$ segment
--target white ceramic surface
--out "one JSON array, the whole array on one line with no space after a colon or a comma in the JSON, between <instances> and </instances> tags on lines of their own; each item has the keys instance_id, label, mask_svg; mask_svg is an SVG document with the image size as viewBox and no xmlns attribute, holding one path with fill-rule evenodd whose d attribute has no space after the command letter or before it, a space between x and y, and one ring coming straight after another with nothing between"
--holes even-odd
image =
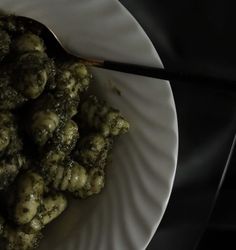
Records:
<instances>
[{"instance_id":1,"label":"white ceramic surface","mask_svg":"<svg viewBox=\"0 0 236 250\"><path fill-rule=\"evenodd\" d=\"M171 191L175 173L178 149L178 138L177 119L173 97L169 84L165 81L103 70L93 69L97 82L95 87L100 95L122 111L129 120L131 125L130 132L118 140L115 145L112 165L108 167L106 187L101 194L85 201L73 201L68 209L60 219L50 225L45 232L45 236L40 249L53 250L140 250L145 248L153 235L160 222L167 205ZM145 33L137 22L125 8L117 0L0 0L0 8L9 11L34 18L50 26L71 51L88 56L155 66L162 66L158 55ZM116 95L112 90L111 85L116 86L121 92L121 96Z\"/></svg>"}]
</instances>

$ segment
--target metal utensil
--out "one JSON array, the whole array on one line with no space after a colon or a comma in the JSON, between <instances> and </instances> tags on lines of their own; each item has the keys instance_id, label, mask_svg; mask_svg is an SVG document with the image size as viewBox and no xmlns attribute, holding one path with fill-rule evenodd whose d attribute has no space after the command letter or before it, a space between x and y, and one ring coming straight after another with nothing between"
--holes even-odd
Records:
<instances>
[{"instance_id":1,"label":"metal utensil","mask_svg":"<svg viewBox=\"0 0 236 250\"><path fill-rule=\"evenodd\" d=\"M217 89L227 91L236 91L236 81L230 79L215 77L205 75L201 75L190 73L183 71L170 71L166 69L141 65L120 62L105 60L90 59L73 55L68 49L64 47L62 42L61 42L53 31L43 24L31 18L26 17L22 16L16 16L19 21L34 23L42 29L42 35L47 45L50 44L52 49L58 53L56 54L65 57L73 57L80 60L87 65L127 73L150 77L160 79L167 80L171 81L171 84L178 84L185 83L198 86Z\"/></svg>"}]
</instances>

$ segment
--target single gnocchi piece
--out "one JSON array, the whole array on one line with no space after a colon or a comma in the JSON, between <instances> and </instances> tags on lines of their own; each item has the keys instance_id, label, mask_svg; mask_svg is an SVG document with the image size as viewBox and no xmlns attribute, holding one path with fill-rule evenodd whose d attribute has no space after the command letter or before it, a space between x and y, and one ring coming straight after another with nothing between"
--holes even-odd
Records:
<instances>
[{"instance_id":1,"label":"single gnocchi piece","mask_svg":"<svg viewBox=\"0 0 236 250\"><path fill-rule=\"evenodd\" d=\"M58 162L47 162L47 164L43 165L42 168L46 181L47 182L51 184L51 185L54 189L63 191L67 191L71 192L75 194L86 184L87 178L87 174L86 169L76 162L71 160L64 160L66 161Z\"/></svg>"},{"instance_id":2,"label":"single gnocchi piece","mask_svg":"<svg viewBox=\"0 0 236 250\"><path fill-rule=\"evenodd\" d=\"M24 230L29 233L37 232L41 230L48 224L59 216L67 207L67 200L65 196L61 193L53 193L55 194L50 194L42 200L42 204L38 213L37 214L28 224L24 225Z\"/></svg>"},{"instance_id":3,"label":"single gnocchi piece","mask_svg":"<svg viewBox=\"0 0 236 250\"><path fill-rule=\"evenodd\" d=\"M32 117L31 132L33 136L35 142L39 145L44 145L51 136L52 138L52 135L58 126L59 124L59 119L60 119L56 113L55 112L47 111L41 111L34 113Z\"/></svg>"},{"instance_id":4,"label":"single gnocchi piece","mask_svg":"<svg viewBox=\"0 0 236 250\"><path fill-rule=\"evenodd\" d=\"M45 48L44 41L38 36L32 33L28 32L19 36L13 41L13 45L12 45L14 49L17 53L22 54L28 52L36 51L41 52L45 52Z\"/></svg>"},{"instance_id":5,"label":"single gnocchi piece","mask_svg":"<svg viewBox=\"0 0 236 250\"><path fill-rule=\"evenodd\" d=\"M105 179L104 176L104 170L97 168L93 168L88 170L79 164L78 162L66 159L67 160L61 161L47 162L47 165L42 166L45 179L47 180L46 182L50 184L54 189L62 191L67 191L72 193L75 197L86 198L92 195L92 194L96 194L100 192L104 186Z\"/></svg>"},{"instance_id":6,"label":"single gnocchi piece","mask_svg":"<svg viewBox=\"0 0 236 250\"><path fill-rule=\"evenodd\" d=\"M29 115L29 124L31 124L28 130L29 133L32 137L35 143L39 146L44 146L48 140L52 138L54 133L57 129L61 129L66 128L66 123L77 111L77 104L72 101L68 100L62 96L56 96L51 94L47 94L38 98ZM72 126L70 122L68 127L75 127L73 123Z\"/></svg>"},{"instance_id":7,"label":"single gnocchi piece","mask_svg":"<svg viewBox=\"0 0 236 250\"><path fill-rule=\"evenodd\" d=\"M70 119L62 126L56 130L53 136L49 141L47 147L45 148L55 149L59 150L65 153L66 154L70 154L74 147L75 147L77 140L79 137L79 133L77 124L72 120Z\"/></svg>"},{"instance_id":8,"label":"single gnocchi piece","mask_svg":"<svg viewBox=\"0 0 236 250\"><path fill-rule=\"evenodd\" d=\"M14 210L14 219L16 223L20 225L23 224L29 223L34 217L36 215L41 204L43 192L44 192L45 184L43 178L38 174L32 171L28 171L21 176L20 176L17 184L16 203Z\"/></svg>"},{"instance_id":9,"label":"single gnocchi piece","mask_svg":"<svg viewBox=\"0 0 236 250\"><path fill-rule=\"evenodd\" d=\"M19 172L22 168L27 168L27 161L25 156L19 153L12 156L7 157L1 160L0 161L0 190L4 190L5 189L14 181L17 176Z\"/></svg>"},{"instance_id":10,"label":"single gnocchi piece","mask_svg":"<svg viewBox=\"0 0 236 250\"><path fill-rule=\"evenodd\" d=\"M1 68L3 69L0 72L0 110L13 110L17 108L22 107L23 104L27 102L27 98L26 98L19 92L13 87L12 82L12 76L14 73L10 70L5 68Z\"/></svg>"},{"instance_id":11,"label":"single gnocchi piece","mask_svg":"<svg viewBox=\"0 0 236 250\"><path fill-rule=\"evenodd\" d=\"M7 111L4 111L0 112L0 153L4 151L5 155L12 155L22 150L23 145L22 140L19 136L17 123L15 117L11 112Z\"/></svg>"},{"instance_id":12,"label":"single gnocchi piece","mask_svg":"<svg viewBox=\"0 0 236 250\"><path fill-rule=\"evenodd\" d=\"M75 149L74 154L75 159L83 166L87 167L88 168L94 168L94 167L103 169L106 166L109 153L112 147L112 139L110 138L105 137L101 134L97 133L93 133L83 137L78 142Z\"/></svg>"},{"instance_id":13,"label":"single gnocchi piece","mask_svg":"<svg viewBox=\"0 0 236 250\"><path fill-rule=\"evenodd\" d=\"M85 91L88 87L90 83L91 77L91 75L87 67L83 63L77 62L69 62L59 65L56 76L56 81L57 85L56 87L56 91L65 93L67 95L71 98L74 99L78 99L80 98L80 94Z\"/></svg>"},{"instance_id":14,"label":"single gnocchi piece","mask_svg":"<svg viewBox=\"0 0 236 250\"><path fill-rule=\"evenodd\" d=\"M125 133L129 130L129 126L130 126L128 122L121 114L118 110L111 107L107 105L105 101L101 101L95 96L90 96L82 105L80 115L82 122L85 122L85 126L87 125L92 128L96 129L98 132L102 133L102 135L106 137L111 136L117 136Z\"/></svg>"},{"instance_id":15,"label":"single gnocchi piece","mask_svg":"<svg viewBox=\"0 0 236 250\"><path fill-rule=\"evenodd\" d=\"M3 234L4 241L3 246L4 244L4 250L31 250L37 248L39 244L39 242L42 238L42 236L41 232L30 233L26 233L19 227L12 227L8 225L7 225L4 231L4 236Z\"/></svg>"},{"instance_id":16,"label":"single gnocchi piece","mask_svg":"<svg viewBox=\"0 0 236 250\"><path fill-rule=\"evenodd\" d=\"M65 161L66 156L65 152L62 151L57 149L49 149L48 151L44 151L41 156L41 158L40 165L44 180L47 186L50 184L52 184L54 175L57 170L59 165L63 166L63 162Z\"/></svg>"},{"instance_id":17,"label":"single gnocchi piece","mask_svg":"<svg viewBox=\"0 0 236 250\"><path fill-rule=\"evenodd\" d=\"M41 162L43 167L48 166L46 165L59 164L61 162L63 162L66 156L65 152L62 151L57 149L53 149L55 150L51 150L44 152L44 156L43 154Z\"/></svg>"},{"instance_id":18,"label":"single gnocchi piece","mask_svg":"<svg viewBox=\"0 0 236 250\"><path fill-rule=\"evenodd\" d=\"M76 193L76 196L84 199L92 195L100 193L104 186L105 180L105 175L104 170L102 170L99 168L94 168L90 170L89 170L87 174L88 177L87 178L86 184Z\"/></svg>"},{"instance_id":19,"label":"single gnocchi piece","mask_svg":"<svg viewBox=\"0 0 236 250\"><path fill-rule=\"evenodd\" d=\"M32 52L28 52L20 55L16 61L15 72L14 87L25 97L31 99L35 99L39 97L43 92L47 83L48 82L53 81L55 74L55 68L54 61L48 58L46 54L38 51L34 51Z\"/></svg>"}]
</instances>

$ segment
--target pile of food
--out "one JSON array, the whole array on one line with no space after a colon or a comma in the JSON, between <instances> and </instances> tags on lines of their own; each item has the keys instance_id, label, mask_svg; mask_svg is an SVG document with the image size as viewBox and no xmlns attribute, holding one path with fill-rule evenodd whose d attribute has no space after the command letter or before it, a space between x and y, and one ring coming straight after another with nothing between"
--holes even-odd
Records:
<instances>
[{"instance_id":1,"label":"pile of food","mask_svg":"<svg viewBox=\"0 0 236 250\"><path fill-rule=\"evenodd\" d=\"M64 211L68 204L68 196L83 199L100 192L104 186L106 168L114 140L119 135L128 132L129 124L117 109L112 108L96 96L87 94L92 78L87 66L79 61L59 58L55 55L51 55L47 50L45 43L41 37L41 30L32 23L19 22L15 16L0 16L0 194L1 198L0 215L0 249L11 250L28 250L37 247L42 235L42 229Z\"/></svg>"}]
</instances>

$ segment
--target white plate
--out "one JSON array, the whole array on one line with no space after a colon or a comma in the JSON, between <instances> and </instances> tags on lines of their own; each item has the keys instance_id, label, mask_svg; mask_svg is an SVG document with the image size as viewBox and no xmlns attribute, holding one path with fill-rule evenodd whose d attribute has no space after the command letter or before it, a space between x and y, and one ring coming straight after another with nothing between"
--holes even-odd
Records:
<instances>
[{"instance_id":1,"label":"white plate","mask_svg":"<svg viewBox=\"0 0 236 250\"><path fill-rule=\"evenodd\" d=\"M165 81L103 70L94 70L95 77L98 81L96 88L101 95L113 105L121 110L131 122L131 129L129 133L118 140L115 147L112 166L108 166L106 187L100 195L85 201L74 201L60 219L48 226L40 249L49 250L137 250L145 248L153 235L159 224L166 208L171 191L175 173L178 149L178 138L177 119L173 97L169 83ZM5 0L1 0L0 5L2 9L35 18L51 27L69 49L76 53L82 54L87 56L154 66L162 66L160 59L152 44L138 23L126 9L116 0ZM121 97L113 93L110 87L111 83L121 90Z\"/></svg>"}]
</instances>

